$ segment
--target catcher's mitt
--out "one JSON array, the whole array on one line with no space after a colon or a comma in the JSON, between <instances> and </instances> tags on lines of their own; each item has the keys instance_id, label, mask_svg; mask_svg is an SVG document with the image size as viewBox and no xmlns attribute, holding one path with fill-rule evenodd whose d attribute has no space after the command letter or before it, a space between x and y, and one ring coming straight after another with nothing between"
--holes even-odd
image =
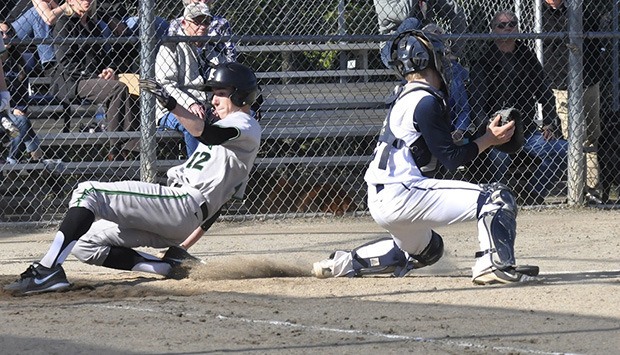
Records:
<instances>
[{"instance_id":1,"label":"catcher's mitt","mask_svg":"<svg viewBox=\"0 0 620 355\"><path fill-rule=\"evenodd\" d=\"M497 115L501 116L499 124L501 126L510 122L511 121L515 121L515 130L513 135L509 141L503 144L495 146L494 148L509 154L518 152L522 147L524 143L524 132L523 123L520 111L514 108L507 108L496 112L491 116L490 121L492 121Z\"/></svg>"}]
</instances>

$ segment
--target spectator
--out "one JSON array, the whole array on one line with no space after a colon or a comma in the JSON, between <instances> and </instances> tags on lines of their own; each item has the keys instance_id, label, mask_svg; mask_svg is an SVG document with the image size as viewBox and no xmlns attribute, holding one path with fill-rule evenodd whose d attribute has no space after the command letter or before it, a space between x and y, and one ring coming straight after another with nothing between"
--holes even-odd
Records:
<instances>
[{"instance_id":1,"label":"spectator","mask_svg":"<svg viewBox=\"0 0 620 355\"><path fill-rule=\"evenodd\" d=\"M3 66L0 66L0 112L7 110L10 106L10 101L11 97L6 84ZM5 46L2 38L0 36L0 55L4 55L7 50ZM4 33L3 31L2 37L4 37ZM1 58L0 63L1 65Z\"/></svg>"},{"instance_id":2,"label":"spectator","mask_svg":"<svg viewBox=\"0 0 620 355\"><path fill-rule=\"evenodd\" d=\"M61 16L71 14L71 7L66 3L59 5L53 0L32 0L32 6L8 25L13 29L17 38L22 39L30 38L43 39L51 37L52 31L52 27ZM35 68L35 73L49 74L55 63L53 44L37 44L37 52L40 66Z\"/></svg>"},{"instance_id":3,"label":"spectator","mask_svg":"<svg viewBox=\"0 0 620 355\"><path fill-rule=\"evenodd\" d=\"M117 67L105 45L95 43L91 44L64 42L59 45L55 45L55 51L57 64L53 74L53 91L60 100L69 103L76 99L89 101L95 104L104 104L106 111L105 126L107 131L132 131L137 130L139 126L137 97L130 94L127 85L117 80L115 68ZM103 29L89 15L89 10L93 0L68 0L73 15L60 17L54 28L54 37L59 38L71 38L104 37ZM124 142L114 139L110 140L110 151L107 160L127 159L129 152L138 149L139 138Z\"/></svg>"},{"instance_id":4,"label":"spectator","mask_svg":"<svg viewBox=\"0 0 620 355\"><path fill-rule=\"evenodd\" d=\"M584 137L584 147L596 147L601 133L600 110L600 78L597 72L601 70L601 44L599 39L585 37L583 41L583 91ZM566 38L548 38L543 41L544 69L549 79L555 96L557 111L563 126L562 130L564 137L568 137L568 80L569 76L568 69L569 48ZM543 4L542 17L542 32L568 32L568 11L565 0L546 0ZM599 26L602 16L597 11L602 10L603 4L588 3L588 5L583 7L583 32L595 32L599 30ZM592 187L598 186L598 161L596 153L589 153L586 158L588 175L586 183Z\"/></svg>"},{"instance_id":5,"label":"spectator","mask_svg":"<svg viewBox=\"0 0 620 355\"><path fill-rule=\"evenodd\" d=\"M6 51L0 55L0 59L8 91L11 95L10 107L5 111L0 113L3 128L10 137L9 150L6 161L10 164L15 164L19 162L24 154L24 150L29 153L30 157L29 162L34 163L41 161L43 153L40 147L40 141L35 132L30 121L27 116L28 104L27 78L24 67L25 63L21 52L14 45L6 45ZM62 168L62 162L58 160L46 159L42 161L48 169L55 171ZM0 24L0 32L2 32L2 40L9 39L12 34L6 24Z\"/></svg>"},{"instance_id":6,"label":"spectator","mask_svg":"<svg viewBox=\"0 0 620 355\"><path fill-rule=\"evenodd\" d=\"M225 62L235 62L237 59L237 51L234 43L227 41L229 42L219 42L215 45L211 43L205 43L202 51L206 58L206 60L216 65ZM232 35L231 25L225 18L215 15L211 15L211 21L205 34L207 36L228 36ZM185 33L182 25L183 17L171 20L168 32L169 36L183 36ZM205 3L209 7L214 0L182 0L185 7L191 4Z\"/></svg>"},{"instance_id":7,"label":"spectator","mask_svg":"<svg viewBox=\"0 0 620 355\"><path fill-rule=\"evenodd\" d=\"M478 120L479 126L485 126L490 116L500 109L514 107L522 113L525 139L523 151L533 158L540 160L528 182L524 204L542 204L549 191L565 172L567 161L567 142L561 138L560 124L557 116L553 94L546 79L545 73L536 56L527 46L513 38L502 38L494 41L479 59L471 67L472 106ZM517 34L518 18L512 11L500 11L492 18L491 25L493 34ZM493 181L506 183L508 168L514 158L493 148L488 152L496 171ZM540 130L535 121L537 102L542 103L543 113L543 124Z\"/></svg>"},{"instance_id":8,"label":"spectator","mask_svg":"<svg viewBox=\"0 0 620 355\"><path fill-rule=\"evenodd\" d=\"M203 43L194 42L181 42L177 43L166 43L160 47L156 60L156 78L172 96L176 99L178 103L200 118L208 121L211 117L211 111L206 93L202 89L211 68L201 52ZM203 3L191 3L185 8L183 19L181 23L184 36L204 36L212 20L208 6ZM187 156L191 156L198 144L197 139L182 125L174 114L166 111L163 107L157 106L157 115L160 128L178 130L184 134Z\"/></svg>"},{"instance_id":9,"label":"spectator","mask_svg":"<svg viewBox=\"0 0 620 355\"><path fill-rule=\"evenodd\" d=\"M463 9L453 0L374 0L374 4L378 19L379 31L380 34L391 34L396 33L398 29L405 20L412 17L417 19L423 26L433 22L448 22L451 33L465 33L467 30L467 18ZM452 46L453 52L459 57L462 53L462 48L464 44L462 41L457 41ZM387 47L382 45L381 52L383 56L389 55Z\"/></svg>"},{"instance_id":10,"label":"spectator","mask_svg":"<svg viewBox=\"0 0 620 355\"><path fill-rule=\"evenodd\" d=\"M450 107L450 115L454 130L452 134L453 139L456 144L462 144L467 143L468 136L470 136L470 129L471 123L470 116L471 112L466 85L469 81L469 73L458 61L458 59L451 50L450 46L446 44L446 57L449 58L451 66L450 67L451 72L450 89L448 102ZM422 31L435 34L440 36L446 33L444 29L436 24L427 24Z\"/></svg>"},{"instance_id":11,"label":"spectator","mask_svg":"<svg viewBox=\"0 0 620 355\"><path fill-rule=\"evenodd\" d=\"M2 62L2 67L4 74L4 80L8 91L11 95L10 107L7 107L2 114L2 119L3 127L7 132L11 138L7 158L7 162L11 164L17 163L20 159L23 152L22 148L25 144L26 151L30 153L32 160L38 161L43 154L39 148L40 142L32 127L31 123L26 116L28 102L27 79L24 67L24 60L19 50L11 45L5 45L6 51L0 55ZM11 28L4 24L0 24L0 30L2 33L2 40L10 39L14 34Z\"/></svg>"}]
</instances>

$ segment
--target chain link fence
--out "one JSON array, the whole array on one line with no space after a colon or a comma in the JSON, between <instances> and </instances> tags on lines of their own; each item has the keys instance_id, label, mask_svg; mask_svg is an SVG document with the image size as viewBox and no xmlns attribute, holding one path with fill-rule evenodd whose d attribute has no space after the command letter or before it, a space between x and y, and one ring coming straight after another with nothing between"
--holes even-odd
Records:
<instances>
[{"instance_id":1,"label":"chain link fence","mask_svg":"<svg viewBox=\"0 0 620 355\"><path fill-rule=\"evenodd\" d=\"M140 94L136 83L139 76L154 77L189 87L205 78L184 78L178 71L190 70L184 56L192 56L208 72L205 63L237 60L255 69L262 91L262 105L256 111L263 129L263 141L244 201L231 202L223 211L223 217L335 216L366 212L363 175L386 112L384 99L400 80L382 64L379 48L388 36L379 32L380 1L309 1L287 0L238 1L218 0L208 2L213 21L203 26L207 32L191 32L192 21L178 21L185 9L182 1L122 1L98 0L91 5L89 25L80 25L76 12L64 2L49 12L45 22L29 0L8 0L1 7L7 54L3 57L5 73L14 99L9 117L21 133L17 139L3 128L0 217L1 222L53 222L63 217L73 188L79 181L137 179L165 183L165 170L187 158L188 146L181 127L168 120L152 99ZM618 203L619 112L618 76L618 1L588 2L565 0L566 11L550 13L545 1L457 1L450 10L428 7L426 21L441 25L458 61L470 74L463 79L469 99L468 123L463 129L466 139L473 139L495 109L518 105L538 131L549 124L566 139L564 164L522 150L508 162L482 153L473 163L446 176L482 183L500 178L513 189L523 204L579 205L590 202L612 207ZM509 55L490 56L507 39L517 39L520 50L536 60L525 65ZM518 23L514 30L507 18L491 20L499 10L511 10ZM105 67L115 68L120 80L96 79ZM209 101L190 89L187 105ZM178 48L196 48L193 54L179 54ZM466 20L465 27L457 22L462 14ZM599 123L585 124L598 116Z\"/></svg>"}]
</instances>

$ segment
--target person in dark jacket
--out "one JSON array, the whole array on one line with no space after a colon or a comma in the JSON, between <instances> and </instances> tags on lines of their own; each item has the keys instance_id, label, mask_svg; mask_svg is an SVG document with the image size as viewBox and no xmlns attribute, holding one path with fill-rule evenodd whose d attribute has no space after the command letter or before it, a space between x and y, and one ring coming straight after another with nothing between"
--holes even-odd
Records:
<instances>
[{"instance_id":1,"label":"person in dark jacket","mask_svg":"<svg viewBox=\"0 0 620 355\"><path fill-rule=\"evenodd\" d=\"M535 54L524 44L512 38L501 38L494 41L479 59L475 61L470 72L471 78L471 105L480 126L485 126L492 114L501 109L513 107L522 112L525 142L523 148L524 152L540 161L525 190L528 194L523 202L527 204L541 204L554 184L564 175L566 169L568 144L561 136L561 127L555 108L555 100L546 78L544 71ZM509 34L518 32L518 18L512 11L500 11L492 18L491 25L493 34ZM508 183L507 178L508 168L513 160L511 156L498 150L494 149L489 151L489 156L496 167L494 181ZM542 104L542 125L540 128L536 119L538 102Z\"/></svg>"}]
</instances>

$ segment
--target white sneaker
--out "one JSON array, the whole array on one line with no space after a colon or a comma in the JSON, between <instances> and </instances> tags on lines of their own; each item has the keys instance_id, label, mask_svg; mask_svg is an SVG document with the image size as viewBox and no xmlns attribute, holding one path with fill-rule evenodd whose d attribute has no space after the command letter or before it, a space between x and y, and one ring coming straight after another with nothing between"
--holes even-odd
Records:
<instances>
[{"instance_id":1,"label":"white sneaker","mask_svg":"<svg viewBox=\"0 0 620 355\"><path fill-rule=\"evenodd\" d=\"M334 276L333 271L334 264L335 264L333 259L326 259L321 261L313 263L313 268L312 272L314 276L321 279L325 278L329 278Z\"/></svg>"},{"instance_id":2,"label":"white sneaker","mask_svg":"<svg viewBox=\"0 0 620 355\"><path fill-rule=\"evenodd\" d=\"M505 284L516 283L518 282L521 283L539 281L542 279L535 276L531 276L517 271L512 267L505 270L499 270L492 267L486 269L478 274L473 276L472 280L474 284L479 285Z\"/></svg>"}]
</instances>

